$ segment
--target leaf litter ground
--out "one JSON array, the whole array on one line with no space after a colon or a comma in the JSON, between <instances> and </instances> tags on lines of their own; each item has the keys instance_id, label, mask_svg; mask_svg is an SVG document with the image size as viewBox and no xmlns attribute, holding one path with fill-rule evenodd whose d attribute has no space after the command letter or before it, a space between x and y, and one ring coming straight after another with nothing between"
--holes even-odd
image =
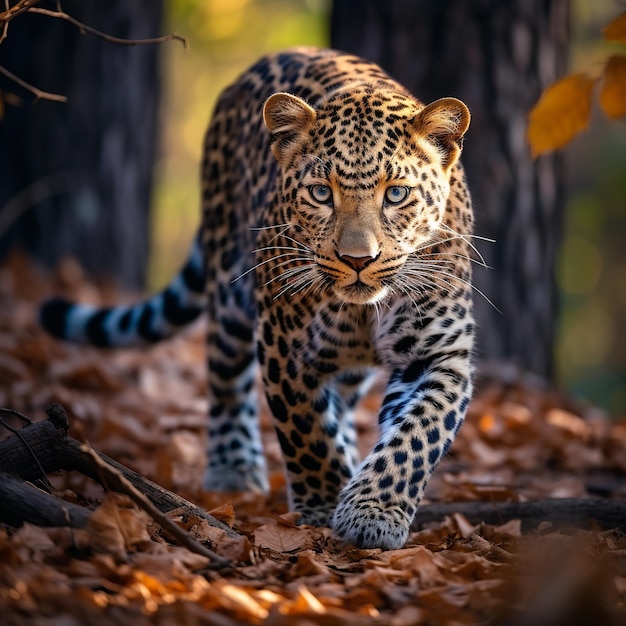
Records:
<instances>
[{"instance_id":1,"label":"leaf litter ground","mask_svg":"<svg viewBox=\"0 0 626 626\"><path fill-rule=\"evenodd\" d=\"M232 567L215 572L206 558L172 544L159 528L124 497L109 493L75 472L50 477L58 496L94 509L87 529L0 526L0 624L35 624L55 626L129 624L233 625L247 623L303 626L381 624L399 626L418 624L626 624L626 536L615 530L553 528L549 522L523 535L519 519L498 525L472 524L460 513L413 533L403 550L360 550L337 540L327 528L298 527L296 516L288 512L279 450L266 407L262 407L262 423L271 481L270 495L201 493L201 478L204 464L206 403L202 324L169 342L146 350L106 351L64 345L45 336L36 326L36 303L54 292L93 302L115 302L126 297L107 286L94 289L71 262L63 265L52 280L17 255L0 268L0 404L41 420L51 402L61 402L71 418L71 434L171 490L199 504L242 535L237 540L197 519L173 518L198 540L232 561ZM495 376L484 370L465 425L427 490L428 502L521 501L548 498L599 496L626 499L626 421L613 419L574 401L511 368L499 367ZM366 399L357 416L364 454L374 443L380 390Z\"/></svg>"}]
</instances>

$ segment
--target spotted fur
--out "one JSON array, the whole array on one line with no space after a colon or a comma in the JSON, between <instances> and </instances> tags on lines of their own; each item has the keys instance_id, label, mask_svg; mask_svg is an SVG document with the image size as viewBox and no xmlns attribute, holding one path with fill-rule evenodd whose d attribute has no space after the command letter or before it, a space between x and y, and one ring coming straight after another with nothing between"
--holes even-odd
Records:
<instances>
[{"instance_id":1,"label":"spotted fur","mask_svg":"<svg viewBox=\"0 0 626 626\"><path fill-rule=\"evenodd\" d=\"M304 524L331 525L337 534L360 546L390 548L402 547L431 473L452 442L470 402L473 329L470 266L472 215L470 199L458 157L470 117L466 106L451 97L424 106L373 63L332 50L296 49L263 58L222 94L206 136L203 163L203 220L199 235L204 255L208 321L207 354L209 377L209 462L204 484L209 489L268 490L258 425L255 377L259 367L285 461L290 503ZM170 333L199 313L198 262L193 255L182 276L164 292L131 309L93 310L58 300L42 308L43 325L58 336L105 345L156 340ZM379 417L380 439L363 461L359 460L352 412L378 369L388 378Z\"/></svg>"}]
</instances>

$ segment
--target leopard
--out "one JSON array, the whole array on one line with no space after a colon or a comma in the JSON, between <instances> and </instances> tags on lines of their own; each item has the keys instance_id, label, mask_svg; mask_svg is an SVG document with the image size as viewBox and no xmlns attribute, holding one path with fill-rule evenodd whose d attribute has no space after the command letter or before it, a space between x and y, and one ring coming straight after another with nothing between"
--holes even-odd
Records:
<instances>
[{"instance_id":1,"label":"leopard","mask_svg":"<svg viewBox=\"0 0 626 626\"><path fill-rule=\"evenodd\" d=\"M105 347L145 345L168 338L203 314L206 318L206 356L208 375L208 460L202 485L206 490L268 492L269 485L259 423L259 394L264 393L283 457L289 505L302 525L329 526L338 539L361 548L399 549L406 543L417 509L433 471L448 450L465 416L472 395L474 326L472 310L473 210L460 156L471 115L465 103L448 96L425 105L374 62L336 50L300 47L265 55L221 93L206 133L201 166L202 219L191 251L179 274L161 291L137 303L102 308L57 297L43 303L39 311L42 327L59 339ZM360 459L354 410L376 380L381 387L376 444Z\"/></svg>"}]
</instances>

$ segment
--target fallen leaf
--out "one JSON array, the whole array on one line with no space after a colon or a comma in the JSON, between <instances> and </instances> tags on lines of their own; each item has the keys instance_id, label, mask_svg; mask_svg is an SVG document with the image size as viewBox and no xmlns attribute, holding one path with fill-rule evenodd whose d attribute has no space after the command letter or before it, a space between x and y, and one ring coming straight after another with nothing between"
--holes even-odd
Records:
<instances>
[{"instance_id":1,"label":"fallen leaf","mask_svg":"<svg viewBox=\"0 0 626 626\"><path fill-rule=\"evenodd\" d=\"M200 492L199 452L204 450L205 407L202 328L151 349L101 353L50 340L35 327L34 305L55 287L24 259L0 263L0 351L23 365L0 360L0 397L25 414L37 418L52 398L66 405L73 433L149 476L175 483L174 490L229 522L242 537L233 539L218 529L207 528L198 517L180 518L180 511L170 512L179 525L231 560L231 567L213 572L206 558L170 543L151 523L151 541L145 537L146 519L122 497L110 511L108 502L92 514L105 520L94 551L92 529L0 528L0 622L62 624L97 623L101 626L165 624L272 624L276 626L347 626L490 623L508 607L515 606L513 621L535 600L525 590L542 585L541 570L550 560L554 545L566 554L581 540L606 574L595 600L626 624L623 606L626 537L616 532L572 529L560 533L547 522L534 534L522 533L520 519L501 525L469 524L457 514L410 535L407 546L394 551L360 550L340 542L328 528L297 526L297 515L288 514L285 479L279 445L266 404L260 403L262 432L267 456L271 490L267 496L246 492L228 494ZM609 418L508 368L484 379L470 406L466 423L429 484L427 499L449 501L516 501L563 496L586 497L591 483L617 499L626 498L626 421ZM49 476L56 492L76 504L103 501L103 488L76 472ZM359 434L364 454L376 436L376 413L383 392L378 386L360 407ZM99 293L79 274L68 287L68 297L92 294L93 301L116 301L116 293ZM93 387L100 370L119 384L117 389ZM560 583L565 567L557 567L553 582Z\"/></svg>"},{"instance_id":2,"label":"fallen leaf","mask_svg":"<svg viewBox=\"0 0 626 626\"><path fill-rule=\"evenodd\" d=\"M235 519L235 512L231 500L219 506L212 508L209 512L209 514L230 527L232 527L234 523Z\"/></svg>"},{"instance_id":3,"label":"fallen leaf","mask_svg":"<svg viewBox=\"0 0 626 626\"><path fill-rule=\"evenodd\" d=\"M293 553L310 548L313 544L313 540L308 530L281 524L265 524L254 531L254 545L261 548L267 548L282 553Z\"/></svg>"},{"instance_id":4,"label":"fallen leaf","mask_svg":"<svg viewBox=\"0 0 626 626\"><path fill-rule=\"evenodd\" d=\"M117 494L107 493L98 508L93 512L89 518L87 526L91 546L96 550L111 553L120 561L126 560L127 552L134 548L137 544L151 541L147 529L148 517L142 512L135 508L128 508L122 505L128 501Z\"/></svg>"}]
</instances>

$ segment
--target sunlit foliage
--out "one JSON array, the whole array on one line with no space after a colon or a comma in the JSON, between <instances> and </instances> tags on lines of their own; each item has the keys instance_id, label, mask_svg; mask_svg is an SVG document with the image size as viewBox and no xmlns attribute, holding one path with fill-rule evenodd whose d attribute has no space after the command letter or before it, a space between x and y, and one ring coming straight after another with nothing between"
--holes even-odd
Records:
<instances>
[{"instance_id":1,"label":"sunlit foliage","mask_svg":"<svg viewBox=\"0 0 626 626\"><path fill-rule=\"evenodd\" d=\"M165 30L184 34L190 40L190 51L185 51L166 46L162 47L164 78L161 145L153 207L154 215L153 239L159 251L168 250L172 256L153 255L149 282L152 288L165 284L185 255L199 219L199 167L203 136L215 102L220 92L263 53L296 45L328 45L328 22L329 0L171 0L166 4L168 12Z\"/></svg>"},{"instance_id":2,"label":"sunlit foliage","mask_svg":"<svg viewBox=\"0 0 626 626\"><path fill-rule=\"evenodd\" d=\"M596 84L601 83L599 102L605 114L611 119L617 119L626 116L626 54L616 54L609 57L603 65L600 75L596 76L586 73L578 73L567 76L547 88L538 102L530 113L527 137L534 157L564 147L578 134L587 128L591 116L593 91ZM604 37L607 42L626 45L626 11L608 24L604 30Z\"/></svg>"}]
</instances>

